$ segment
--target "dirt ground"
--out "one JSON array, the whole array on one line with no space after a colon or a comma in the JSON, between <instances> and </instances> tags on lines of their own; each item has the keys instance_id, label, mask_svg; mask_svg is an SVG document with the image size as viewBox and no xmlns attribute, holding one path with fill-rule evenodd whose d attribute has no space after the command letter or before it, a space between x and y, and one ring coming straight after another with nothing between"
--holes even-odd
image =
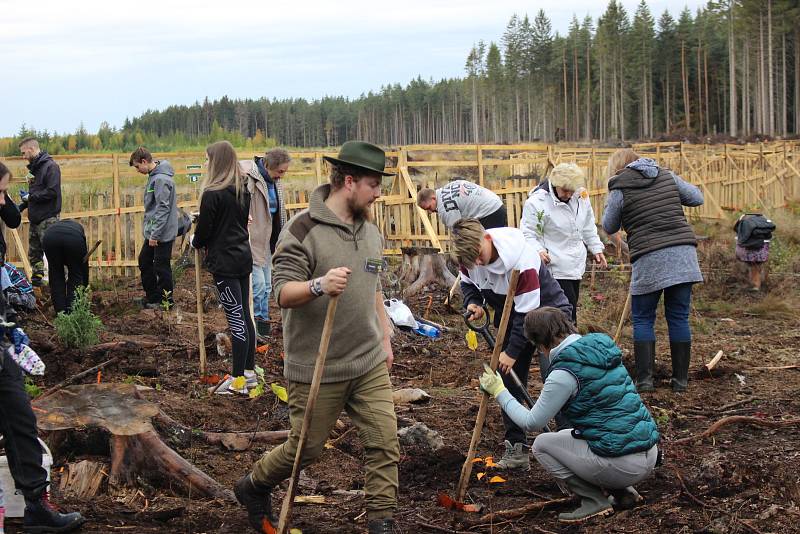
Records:
<instances>
[{"instance_id":1,"label":"dirt ground","mask_svg":"<svg viewBox=\"0 0 800 534\"><path fill-rule=\"evenodd\" d=\"M726 415L746 415L771 420L791 419L800 413L800 369L757 369L797 364L800 336L796 271L772 276L767 292L754 294L744 288L742 274L731 262L714 259L723 249L706 244L700 251L708 282L696 288L692 321L694 340L691 381L688 393L675 396L668 387L670 364L664 317L658 319L657 391L644 396L662 432L665 463L638 488L646 502L634 509L569 527L558 523L556 514L575 506L570 503L495 524L480 522L479 515L448 512L436 504L439 493L453 494L470 439L480 399L476 380L489 353L483 342L474 353L466 347L462 318L443 304L444 289L435 287L408 302L413 311L453 328L437 341L399 331L394 340L395 362L391 377L395 388L420 387L433 397L427 404L397 406L400 427L419 421L440 433L446 446L437 453L403 448L400 466L400 501L396 516L398 532L485 532L508 533L549 532L800 532L800 425L776 429L745 425L726 426L708 438L686 445L671 445L677 439L698 434ZM96 283L95 308L105 323L102 342L123 338L161 342L156 350L128 351L117 365L104 369L101 380L134 382L152 388L142 394L182 424L207 431L250 431L288 428L287 409L270 391L255 400L209 395L199 381L193 268L186 269L176 282L176 312L143 311L132 301L141 294L136 280ZM60 450L55 453L54 499L69 510L78 509L89 519L83 532L204 532L229 533L249 531L243 509L228 502L200 498L144 480L136 487L111 494L105 490L90 502L74 500L57 492L61 466L85 458L110 462L104 451ZM363 489L363 452L355 432L345 434L352 424L343 413L344 429L335 430L332 438L342 437L306 472L300 494L326 495L327 504L296 505L293 524L305 534L366 531L362 496L334 494L334 490ZM534 461L528 473L501 473L508 481L491 487L472 478L468 497L484 505L487 513L562 496L553 481ZM614 269L596 275L594 289L584 280L579 318L580 329L613 332L623 306L627 274ZM27 317L27 330L49 370L41 386L47 387L113 356L107 353L87 354L63 349L40 313ZM236 453L198 440L172 444L179 453L224 485L231 486L269 446L254 444L250 450ZM210 372L223 374L231 363L217 353L213 335L226 327L223 315L212 302L210 277L205 279L204 288L210 307L205 319ZM256 359L266 371L267 383L283 382L278 310L272 310L275 334L266 353ZM502 421L496 404L492 402L478 452L479 456L502 454ZM627 367L632 368L630 325L626 326L621 343ZM711 374L701 367L721 349L725 354ZM530 391L535 397L541 386L536 368L531 371ZM178 517L159 521L159 510L171 510ZM20 521L11 520L6 531L15 533ZM276 511L284 489L276 491Z\"/></svg>"}]
</instances>

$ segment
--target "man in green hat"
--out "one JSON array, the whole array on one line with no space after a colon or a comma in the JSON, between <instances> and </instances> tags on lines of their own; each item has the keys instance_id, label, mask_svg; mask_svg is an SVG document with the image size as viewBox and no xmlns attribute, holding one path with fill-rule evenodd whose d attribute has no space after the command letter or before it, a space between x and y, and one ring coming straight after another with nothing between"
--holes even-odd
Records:
<instances>
[{"instance_id":1,"label":"man in green hat","mask_svg":"<svg viewBox=\"0 0 800 534\"><path fill-rule=\"evenodd\" d=\"M252 471L236 483L234 490L238 500L247 508L250 523L258 532L266 532L276 523L271 504L271 490L291 474L328 303L332 296L339 296L323 377L302 457L302 465L306 466L318 457L343 408L357 427L365 450L366 463L365 500L369 534L391 534L394 522L392 516L397 504L399 448L391 385L388 372L393 360L390 338L391 326L384 310L379 274L386 267L382 256L383 239L379 229L369 221L369 210L381 194L382 177L392 175L385 171L385 152L378 147L361 141L351 141L344 144L336 158L326 157L331 166L329 184L319 186L310 195L309 208L293 216L280 236L273 259L273 285L275 298L282 311L284 349L291 431L287 441L261 458Z\"/></svg>"}]
</instances>

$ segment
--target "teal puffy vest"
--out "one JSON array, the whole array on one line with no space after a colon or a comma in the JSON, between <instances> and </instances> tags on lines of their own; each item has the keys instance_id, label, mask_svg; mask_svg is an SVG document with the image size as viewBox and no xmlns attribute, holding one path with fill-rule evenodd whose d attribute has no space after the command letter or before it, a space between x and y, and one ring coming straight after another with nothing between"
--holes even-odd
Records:
<instances>
[{"instance_id":1,"label":"teal puffy vest","mask_svg":"<svg viewBox=\"0 0 800 534\"><path fill-rule=\"evenodd\" d=\"M600 456L616 457L648 450L659 441L659 433L649 411L643 403L621 359L621 351L608 335L593 333L582 337L562 350L551 363L550 370L560 369L570 372L579 383L578 393L562 408L561 413L568 419L582 439L586 440L591 450Z\"/></svg>"}]
</instances>

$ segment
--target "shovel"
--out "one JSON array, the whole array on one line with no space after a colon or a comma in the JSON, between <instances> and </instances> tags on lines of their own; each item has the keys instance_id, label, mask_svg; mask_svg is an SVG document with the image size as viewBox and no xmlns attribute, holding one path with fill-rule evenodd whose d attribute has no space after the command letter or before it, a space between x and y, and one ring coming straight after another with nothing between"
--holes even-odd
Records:
<instances>
[{"instance_id":1,"label":"shovel","mask_svg":"<svg viewBox=\"0 0 800 534\"><path fill-rule=\"evenodd\" d=\"M464 499L472 470L473 463L488 409L489 395L483 392L469 448L465 462L462 469L454 500L446 495L440 495L439 503L448 508L453 508L461 510L479 512L480 508L473 505L464 505ZM508 287L507 295L501 317L498 339L493 349L490 366L493 372L497 369L501 350L509 322L513 305L513 295L515 295L519 277L520 271L516 269L512 271Z\"/></svg>"},{"instance_id":2,"label":"shovel","mask_svg":"<svg viewBox=\"0 0 800 534\"><path fill-rule=\"evenodd\" d=\"M292 472L287 491L282 505L277 532L279 534L286 534L288 530L288 523L291 516L294 499L297 492L297 487L301 470L300 466L302 456L320 387L329 343L331 336L338 299L338 296L332 296L328 304L317 357L311 384L306 405Z\"/></svg>"}]
</instances>

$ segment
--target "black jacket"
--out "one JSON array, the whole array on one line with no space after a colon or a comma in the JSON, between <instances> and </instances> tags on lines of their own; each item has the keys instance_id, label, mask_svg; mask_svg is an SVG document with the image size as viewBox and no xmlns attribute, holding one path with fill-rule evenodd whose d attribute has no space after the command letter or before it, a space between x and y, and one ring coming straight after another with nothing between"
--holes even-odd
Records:
<instances>
[{"instance_id":1,"label":"black jacket","mask_svg":"<svg viewBox=\"0 0 800 534\"><path fill-rule=\"evenodd\" d=\"M4 225L10 228L18 228L21 222L21 216L16 204L10 199L7 193L5 193L5 204L0 209L0 219ZM4 237L4 232L1 226L0 228L0 266L5 262L5 258L7 247Z\"/></svg>"},{"instance_id":2,"label":"black jacket","mask_svg":"<svg viewBox=\"0 0 800 534\"><path fill-rule=\"evenodd\" d=\"M237 200L234 186L225 189L205 191L202 196L195 234L192 243L194 248L207 248L206 267L212 274L227 278L239 278L249 275L252 271L252 256L249 242L248 225L250 194L245 188L241 191L242 201Z\"/></svg>"},{"instance_id":3,"label":"black jacket","mask_svg":"<svg viewBox=\"0 0 800 534\"><path fill-rule=\"evenodd\" d=\"M21 210L27 207L29 220L33 224L37 224L49 218L60 215L62 205L61 188L61 171L58 165L47 152L42 151L27 167L34 177L30 187L28 200L21 205Z\"/></svg>"},{"instance_id":4,"label":"black jacket","mask_svg":"<svg viewBox=\"0 0 800 534\"><path fill-rule=\"evenodd\" d=\"M743 247L756 249L761 248L764 244L772 239L772 234L776 227L774 223L761 214L747 214L739 218L735 224L734 229L737 233L737 244Z\"/></svg>"}]
</instances>

